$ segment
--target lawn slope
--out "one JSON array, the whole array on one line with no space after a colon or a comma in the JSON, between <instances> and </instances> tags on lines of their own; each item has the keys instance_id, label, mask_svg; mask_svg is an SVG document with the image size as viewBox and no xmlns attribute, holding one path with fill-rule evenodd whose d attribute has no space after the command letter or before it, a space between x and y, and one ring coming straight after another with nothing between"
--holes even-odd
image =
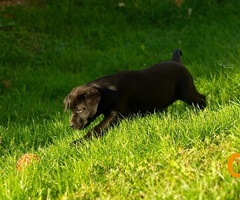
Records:
<instances>
[{"instance_id":1,"label":"lawn slope","mask_svg":"<svg viewBox=\"0 0 240 200\"><path fill-rule=\"evenodd\" d=\"M239 146L240 140L240 82L239 64L240 52L240 14L238 10L240 3L231 1L203 0L194 2L187 0L178 5L173 1L144 0L130 1L91 0L87 1L67 0L38 0L18 5L8 6L0 5L0 164L0 199L142 199L240 199L240 179L231 176L228 171L228 159L232 154L240 152ZM123 120L108 132L105 137L88 142L82 146L70 148L69 143L85 134L101 117L94 122L86 130L74 131L68 128L70 113L63 111L63 98L74 87L104 75L124 70L142 69L157 62L170 59L172 50L177 47L181 48L183 55L182 60L192 74L197 88L202 93L207 95L208 107L200 113L179 101L169 107L167 112ZM21 173L15 169L18 158L25 153L33 153L39 156L40 162L34 164ZM233 164L234 172L240 172L237 160Z\"/></svg>"}]
</instances>

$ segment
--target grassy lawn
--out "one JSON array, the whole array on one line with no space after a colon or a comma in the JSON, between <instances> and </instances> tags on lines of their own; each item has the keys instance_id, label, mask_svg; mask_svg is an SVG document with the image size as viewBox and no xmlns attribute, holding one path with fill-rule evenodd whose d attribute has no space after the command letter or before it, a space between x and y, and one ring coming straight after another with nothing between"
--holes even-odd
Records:
<instances>
[{"instance_id":1,"label":"grassy lawn","mask_svg":"<svg viewBox=\"0 0 240 200\"><path fill-rule=\"evenodd\" d=\"M228 159L232 154L240 152L240 22L239 1L225 0L208 0L196 1L186 0L178 6L174 0L128 0L124 1L102 0L33 0L22 4L0 5L0 177L0 199L20 200L25 199L160 199L240 199L240 179L230 175L228 171ZM142 69L158 62L171 59L172 50L177 47L181 48L183 55L182 61L192 73L196 85L200 93L207 95L208 106L203 112L198 112L181 102L177 102L164 113L157 113L140 118L122 120L117 127L111 129L105 137L88 142L84 145L74 148L69 147L70 142L84 135L99 119L85 130L75 131L69 128L69 112L64 112L63 100L72 88L104 75L124 70ZM16 168L17 161L24 153L35 153L41 160L20 173ZM233 164L234 172L240 172L240 162L236 159Z\"/></svg>"}]
</instances>

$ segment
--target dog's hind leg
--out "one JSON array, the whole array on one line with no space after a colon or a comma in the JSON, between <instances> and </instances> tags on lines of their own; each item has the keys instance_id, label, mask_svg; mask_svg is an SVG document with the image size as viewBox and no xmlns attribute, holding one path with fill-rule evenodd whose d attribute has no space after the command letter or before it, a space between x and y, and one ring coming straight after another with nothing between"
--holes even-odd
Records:
<instances>
[{"instance_id":1,"label":"dog's hind leg","mask_svg":"<svg viewBox=\"0 0 240 200\"><path fill-rule=\"evenodd\" d=\"M192 106L195 106L196 108L203 109L207 106L206 97L198 92L192 80L190 81L184 83L186 84L182 84L181 87L178 88L178 98L184 102Z\"/></svg>"},{"instance_id":2,"label":"dog's hind leg","mask_svg":"<svg viewBox=\"0 0 240 200\"><path fill-rule=\"evenodd\" d=\"M183 93L181 98L180 99L186 103L190 105L200 109L204 109L205 108L207 104L206 101L206 97L198 92L195 88L195 87L191 89L193 90L186 91Z\"/></svg>"},{"instance_id":3,"label":"dog's hind leg","mask_svg":"<svg viewBox=\"0 0 240 200\"><path fill-rule=\"evenodd\" d=\"M205 96L198 93L198 94L193 95L195 96L185 98L183 101L188 104L200 109L204 109L206 106L206 98Z\"/></svg>"}]
</instances>

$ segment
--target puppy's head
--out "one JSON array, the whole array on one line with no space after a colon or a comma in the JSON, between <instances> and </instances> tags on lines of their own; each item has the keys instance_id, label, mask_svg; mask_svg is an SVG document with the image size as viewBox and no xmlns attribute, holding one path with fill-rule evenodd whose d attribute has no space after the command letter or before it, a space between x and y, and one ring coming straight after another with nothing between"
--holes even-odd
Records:
<instances>
[{"instance_id":1,"label":"puppy's head","mask_svg":"<svg viewBox=\"0 0 240 200\"><path fill-rule=\"evenodd\" d=\"M80 86L75 88L66 96L64 100L65 110L69 109L72 111L72 115L70 121L70 127L74 128L75 129L82 129L86 127L95 119L95 115L97 111L98 105L101 99L100 93L99 93L98 89L95 88L90 86Z\"/></svg>"}]
</instances>

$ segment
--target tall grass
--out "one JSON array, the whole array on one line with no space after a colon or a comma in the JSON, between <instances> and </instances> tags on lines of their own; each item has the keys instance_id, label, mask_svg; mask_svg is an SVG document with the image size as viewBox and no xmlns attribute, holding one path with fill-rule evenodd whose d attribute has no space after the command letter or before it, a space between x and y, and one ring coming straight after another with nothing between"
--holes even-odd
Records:
<instances>
[{"instance_id":1,"label":"tall grass","mask_svg":"<svg viewBox=\"0 0 240 200\"><path fill-rule=\"evenodd\" d=\"M182 199L240 199L239 179L228 174L227 161L230 155L239 151L240 126L239 119L240 106L239 86L239 56L240 28L238 2L209 0L197 1L185 0L180 8L172 1L127 1L122 2L106 1L46 0L31 4L0 8L0 157L0 199ZM69 143L85 134L97 121L84 131L73 131L68 127L69 113L64 113L62 102L66 94L74 87L104 75L124 70L142 69L157 62L171 59L171 51L178 46L183 50L183 62L192 73L197 87L200 92L207 95L208 107L202 112L198 112L181 102L177 102L164 113L158 113L140 118L122 120L119 125L111 129L102 139L96 139L76 148L70 148ZM21 173L16 170L16 163L20 155L31 152L40 156L40 162L31 166ZM234 170L238 171L239 167L235 161Z\"/></svg>"}]
</instances>

